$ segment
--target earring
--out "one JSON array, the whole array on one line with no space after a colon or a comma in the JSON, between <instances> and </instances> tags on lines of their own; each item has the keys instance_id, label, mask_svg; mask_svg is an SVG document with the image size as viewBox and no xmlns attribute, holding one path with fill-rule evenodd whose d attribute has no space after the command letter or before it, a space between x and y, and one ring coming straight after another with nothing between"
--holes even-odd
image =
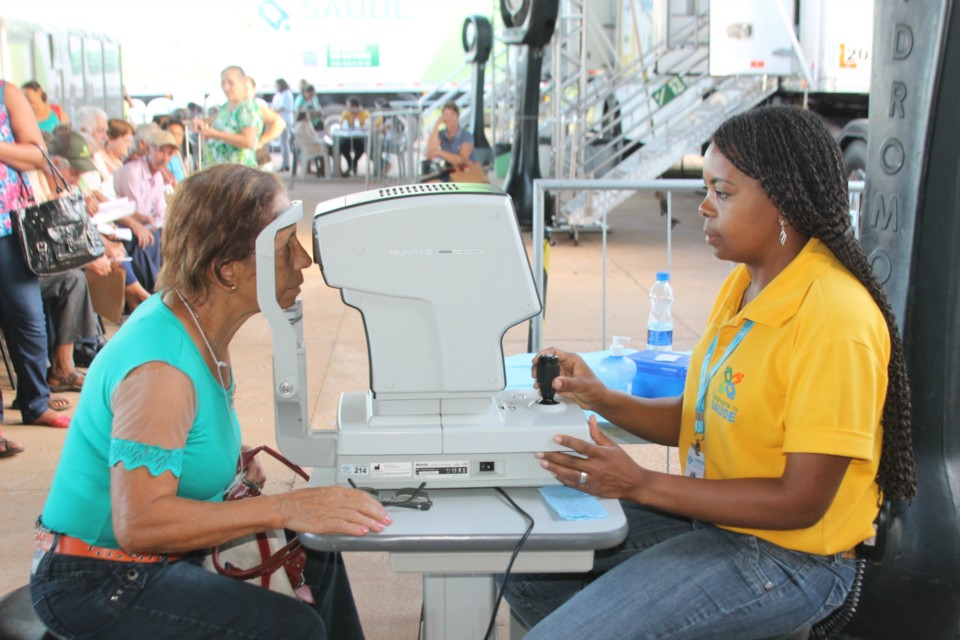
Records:
<instances>
[{"instance_id":1,"label":"earring","mask_svg":"<svg viewBox=\"0 0 960 640\"><path fill-rule=\"evenodd\" d=\"M238 287L236 284L231 284L229 288L230 292L233 293L237 291ZM782 231L781 232L781 244L783 244L783 236L784 238Z\"/></svg>"},{"instance_id":2,"label":"earring","mask_svg":"<svg viewBox=\"0 0 960 640\"><path fill-rule=\"evenodd\" d=\"M784 247L787 240L787 236L786 232L783 218L780 218L779 223L780 227L779 238L779 243Z\"/></svg>"}]
</instances>

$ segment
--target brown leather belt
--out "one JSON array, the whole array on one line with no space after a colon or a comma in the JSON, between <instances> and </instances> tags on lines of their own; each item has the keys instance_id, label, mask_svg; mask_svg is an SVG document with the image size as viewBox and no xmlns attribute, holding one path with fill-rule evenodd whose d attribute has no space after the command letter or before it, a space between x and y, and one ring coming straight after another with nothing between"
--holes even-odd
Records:
<instances>
[{"instance_id":1,"label":"brown leather belt","mask_svg":"<svg viewBox=\"0 0 960 640\"><path fill-rule=\"evenodd\" d=\"M155 563L164 560L174 561L181 558L181 555L155 554L128 554L120 550L91 545L80 539L60 534L54 550L54 541L58 535L49 531L37 530L35 537L35 546L42 551L48 551L52 550L56 553L67 555L123 562Z\"/></svg>"}]
</instances>

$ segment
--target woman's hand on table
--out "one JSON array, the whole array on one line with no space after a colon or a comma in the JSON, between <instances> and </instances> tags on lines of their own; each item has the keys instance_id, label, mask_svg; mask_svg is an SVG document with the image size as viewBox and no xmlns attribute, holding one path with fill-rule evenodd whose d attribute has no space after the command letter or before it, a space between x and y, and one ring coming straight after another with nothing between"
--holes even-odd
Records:
<instances>
[{"instance_id":1,"label":"woman's hand on table","mask_svg":"<svg viewBox=\"0 0 960 640\"><path fill-rule=\"evenodd\" d=\"M282 526L295 531L322 534L339 534L362 536L372 532L379 532L392 523L392 519L381 504L371 495L361 490L335 486L300 489L276 496L280 503L280 508L283 519Z\"/></svg>"},{"instance_id":2,"label":"woman's hand on table","mask_svg":"<svg viewBox=\"0 0 960 640\"><path fill-rule=\"evenodd\" d=\"M588 423L593 443L565 435L556 436L553 441L575 452L580 456L559 452L543 452L535 454L542 466L563 484L600 497L633 500L634 490L644 482L644 475L650 473L635 463L625 451L604 434L597 424L596 417L591 416Z\"/></svg>"}]
</instances>

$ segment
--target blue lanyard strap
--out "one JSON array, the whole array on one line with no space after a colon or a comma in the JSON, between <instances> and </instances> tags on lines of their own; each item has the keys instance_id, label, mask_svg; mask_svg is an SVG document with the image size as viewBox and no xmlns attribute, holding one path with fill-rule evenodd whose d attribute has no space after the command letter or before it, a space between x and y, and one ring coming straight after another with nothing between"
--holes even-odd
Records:
<instances>
[{"instance_id":1,"label":"blue lanyard strap","mask_svg":"<svg viewBox=\"0 0 960 640\"><path fill-rule=\"evenodd\" d=\"M708 367L713 357L719 337L719 330L713 339L704 356L701 368L696 408L695 427L695 434L701 435L705 434L705 425L704 416L707 392L710 381L728 357L740 344L746 335L754 325L753 321L747 320L730 343L725 352L719 359L712 368Z\"/></svg>"}]
</instances>

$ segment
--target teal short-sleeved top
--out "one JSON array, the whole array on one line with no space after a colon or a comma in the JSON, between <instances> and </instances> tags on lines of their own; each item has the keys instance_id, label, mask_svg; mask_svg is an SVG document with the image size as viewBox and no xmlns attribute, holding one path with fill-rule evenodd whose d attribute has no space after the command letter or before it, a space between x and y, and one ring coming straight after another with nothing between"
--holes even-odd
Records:
<instances>
[{"instance_id":1,"label":"teal short-sleeved top","mask_svg":"<svg viewBox=\"0 0 960 640\"><path fill-rule=\"evenodd\" d=\"M214 129L235 134L241 133L245 128L254 127L258 137L262 134L264 126L263 117L258 104L254 100L249 99L232 108L226 103L222 105L212 125ZM218 139L211 138L204 140L206 154L205 159L208 165L223 164L241 164L255 168L258 167L255 148L240 148Z\"/></svg>"},{"instance_id":2,"label":"teal short-sleeved top","mask_svg":"<svg viewBox=\"0 0 960 640\"><path fill-rule=\"evenodd\" d=\"M42 515L42 522L49 529L81 539L90 544L120 549L113 530L110 491L110 469L121 461L128 470L146 466L153 477L169 471L179 478L178 497L213 502L221 501L224 490L235 477L241 442L240 430L233 407L229 406L222 388L181 323L163 303L160 294L155 294L141 305L97 356L88 372ZM182 449L170 450L137 442L112 437L113 410L111 404L115 389L134 368L151 361L165 362L183 372L193 384L196 392L197 413Z\"/></svg>"}]
</instances>

